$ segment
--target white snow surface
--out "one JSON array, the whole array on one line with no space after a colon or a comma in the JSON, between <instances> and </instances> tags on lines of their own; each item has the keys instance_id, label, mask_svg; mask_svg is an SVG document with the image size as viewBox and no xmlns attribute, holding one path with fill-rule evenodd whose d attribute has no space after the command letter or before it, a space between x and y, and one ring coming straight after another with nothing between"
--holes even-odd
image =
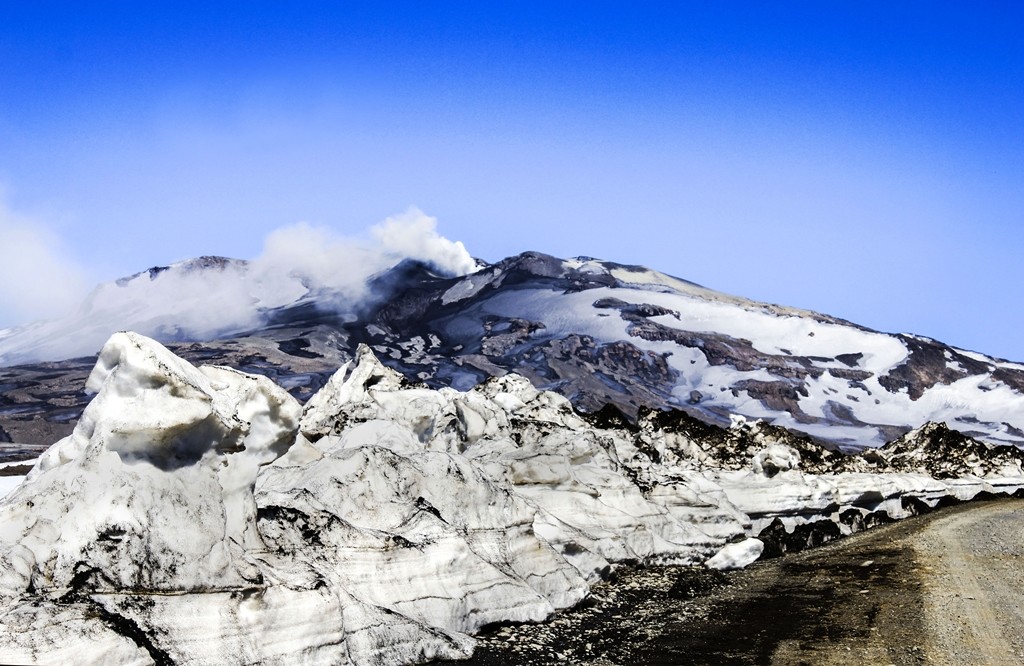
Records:
<instances>
[{"instance_id":1,"label":"white snow surface","mask_svg":"<svg viewBox=\"0 0 1024 666\"><path fill-rule=\"evenodd\" d=\"M740 542L728 544L704 563L710 569L723 570L741 569L750 565L760 557L764 549L764 543L756 538L747 538Z\"/></svg>"},{"instance_id":2,"label":"white snow surface","mask_svg":"<svg viewBox=\"0 0 1024 666\"><path fill-rule=\"evenodd\" d=\"M882 445L893 436L875 426L911 429L930 422L942 422L992 443L1024 445L1018 431L1024 430L1024 395L986 374L967 376L949 383L937 382L915 400L904 391L892 393L879 382L909 359L908 347L896 336L866 329L808 311L752 301L708 289L655 271L612 268L605 262L581 258L563 262L563 267L615 278L617 285L569 292L539 287L502 291L480 304L481 314L508 319L517 318L544 323L539 336L558 338L573 334L587 334L599 345L625 340L640 349L662 355L678 376L673 395L676 406L688 406L692 390L701 392L700 408L717 413L739 413L858 449ZM600 299L617 299L631 305L647 304L668 309L671 314L648 317L649 322L692 334L712 333L750 342L757 352L773 356L809 359L813 370L797 400L798 407L816 422L798 418L750 396L747 390L733 388L747 381L768 382L780 380L763 369L744 370L727 363L713 365L700 350L660 339L654 340L629 335L629 325L614 309L594 307ZM451 288L445 298L452 300L480 290L482 276L469 276ZM988 364L990 370L1022 368L1019 364L997 361L981 354L956 350L969 358ZM847 425L836 419L833 410L837 405L851 415ZM842 374L852 370L868 376L854 382ZM836 358L845 355L859 355L852 367Z\"/></svg>"},{"instance_id":3,"label":"white snow surface","mask_svg":"<svg viewBox=\"0 0 1024 666\"><path fill-rule=\"evenodd\" d=\"M677 434L652 433L638 439L624 431L596 429L577 416L566 399L510 374L465 392L412 387L363 347L304 408L269 380L222 368L192 366L149 338L122 332L109 339L87 383L97 393L72 435L51 446L19 487L0 501L0 655L18 663L223 663L402 664L469 656L479 629L495 622L535 622L582 601L603 574L620 562L700 564L721 568L745 567L761 554L760 529L778 520L790 530L806 523L881 512L896 519L907 514L905 497L933 505L946 495L966 499L979 492L1012 492L1024 483L1019 466L999 475L940 481L922 474L806 474L796 451L769 441L744 470L721 470L689 452L700 448Z\"/></svg>"},{"instance_id":4,"label":"white snow surface","mask_svg":"<svg viewBox=\"0 0 1024 666\"><path fill-rule=\"evenodd\" d=\"M0 500L20 485L27 474L0 474ZM12 467L18 467L20 468L27 467L31 469L38 461L37 459L26 460L0 463L0 471Z\"/></svg>"},{"instance_id":5,"label":"white snow surface","mask_svg":"<svg viewBox=\"0 0 1024 666\"><path fill-rule=\"evenodd\" d=\"M21 484L25 477L18 475L12 476L0 476L0 499L1 499L10 493Z\"/></svg>"}]
</instances>

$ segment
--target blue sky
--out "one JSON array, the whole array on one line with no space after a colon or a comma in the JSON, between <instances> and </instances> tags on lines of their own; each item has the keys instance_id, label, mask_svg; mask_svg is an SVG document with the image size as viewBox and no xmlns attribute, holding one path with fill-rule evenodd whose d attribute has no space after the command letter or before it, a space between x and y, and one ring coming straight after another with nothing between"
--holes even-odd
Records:
<instances>
[{"instance_id":1,"label":"blue sky","mask_svg":"<svg viewBox=\"0 0 1024 666\"><path fill-rule=\"evenodd\" d=\"M827 312L880 330L916 332L979 351L1024 361L1021 254L1024 249L1024 13L1011 4L839 2L591 3L246 3L34 3L0 1L0 244L17 260L0 270L0 325L18 323L93 282L200 254L255 257L272 230L304 220L350 237L413 204L439 220L439 231L488 261L530 249L562 256L587 255L651 267L734 294Z\"/></svg>"}]
</instances>

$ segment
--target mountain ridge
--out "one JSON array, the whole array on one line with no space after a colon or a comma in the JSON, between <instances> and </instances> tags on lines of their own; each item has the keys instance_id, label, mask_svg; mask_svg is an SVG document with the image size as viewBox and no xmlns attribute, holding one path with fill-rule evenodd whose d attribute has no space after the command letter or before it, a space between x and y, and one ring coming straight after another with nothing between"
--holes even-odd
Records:
<instances>
[{"instance_id":1,"label":"mountain ridge","mask_svg":"<svg viewBox=\"0 0 1024 666\"><path fill-rule=\"evenodd\" d=\"M830 315L733 296L639 266L581 257L566 260L531 250L479 268L466 275L446 275L421 262L406 259L372 276L355 297L314 284L296 272L283 284L265 284L248 272L248 262L208 256L139 272L107 290L131 286L150 307L139 322L124 318L122 327L154 332L133 324L161 324L155 336L192 361L227 365L269 376L302 400L311 396L360 344L367 344L389 366L416 382L465 390L493 376L517 371L539 387L562 393L582 412L595 412L610 403L633 420L641 408L675 409L723 426L733 414L768 421L850 450L879 445L933 420L990 443L1022 445L1024 438L1024 365L953 347L920 335L882 333ZM61 387L60 371L83 373L87 358L0 368L0 422L16 440L35 443L68 430L85 402ZM157 307L144 286L162 295L165 285L194 287L195 301L239 314L243 321L219 334L194 335ZM0 339L0 359L12 358L10 350L34 335L29 328L22 337L11 333Z\"/></svg>"}]
</instances>

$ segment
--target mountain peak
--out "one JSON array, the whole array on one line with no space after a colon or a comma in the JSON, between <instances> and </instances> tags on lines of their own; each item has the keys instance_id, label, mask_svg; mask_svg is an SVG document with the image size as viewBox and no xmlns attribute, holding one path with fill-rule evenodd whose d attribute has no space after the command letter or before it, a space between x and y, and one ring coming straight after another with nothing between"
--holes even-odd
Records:
<instances>
[{"instance_id":1,"label":"mountain peak","mask_svg":"<svg viewBox=\"0 0 1024 666\"><path fill-rule=\"evenodd\" d=\"M146 275L151 281L169 271L184 274L210 270L222 271L228 268L243 268L248 265L248 261L225 257L204 255L196 258L184 260L165 266L155 266L130 276L119 278L114 281L117 286L124 287L133 281Z\"/></svg>"}]
</instances>

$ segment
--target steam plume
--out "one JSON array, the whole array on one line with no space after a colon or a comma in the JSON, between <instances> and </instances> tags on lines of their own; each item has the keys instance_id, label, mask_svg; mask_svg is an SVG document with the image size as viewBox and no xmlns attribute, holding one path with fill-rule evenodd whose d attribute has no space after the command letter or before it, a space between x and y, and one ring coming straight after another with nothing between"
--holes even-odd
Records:
<instances>
[{"instance_id":1,"label":"steam plume","mask_svg":"<svg viewBox=\"0 0 1024 666\"><path fill-rule=\"evenodd\" d=\"M94 354L112 332L128 329L165 340L203 340L253 329L263 321L269 311L310 296L342 313L356 312L370 296L367 286L368 279L408 258L424 262L443 275L463 275L475 269L475 262L462 244L442 237L436 230L437 220L414 208L372 227L365 238L342 237L326 228L300 223L273 231L266 237L261 255L249 262L207 258L176 263L169 270L151 271L97 287L73 316L26 326L0 339L0 365Z\"/></svg>"}]
</instances>

